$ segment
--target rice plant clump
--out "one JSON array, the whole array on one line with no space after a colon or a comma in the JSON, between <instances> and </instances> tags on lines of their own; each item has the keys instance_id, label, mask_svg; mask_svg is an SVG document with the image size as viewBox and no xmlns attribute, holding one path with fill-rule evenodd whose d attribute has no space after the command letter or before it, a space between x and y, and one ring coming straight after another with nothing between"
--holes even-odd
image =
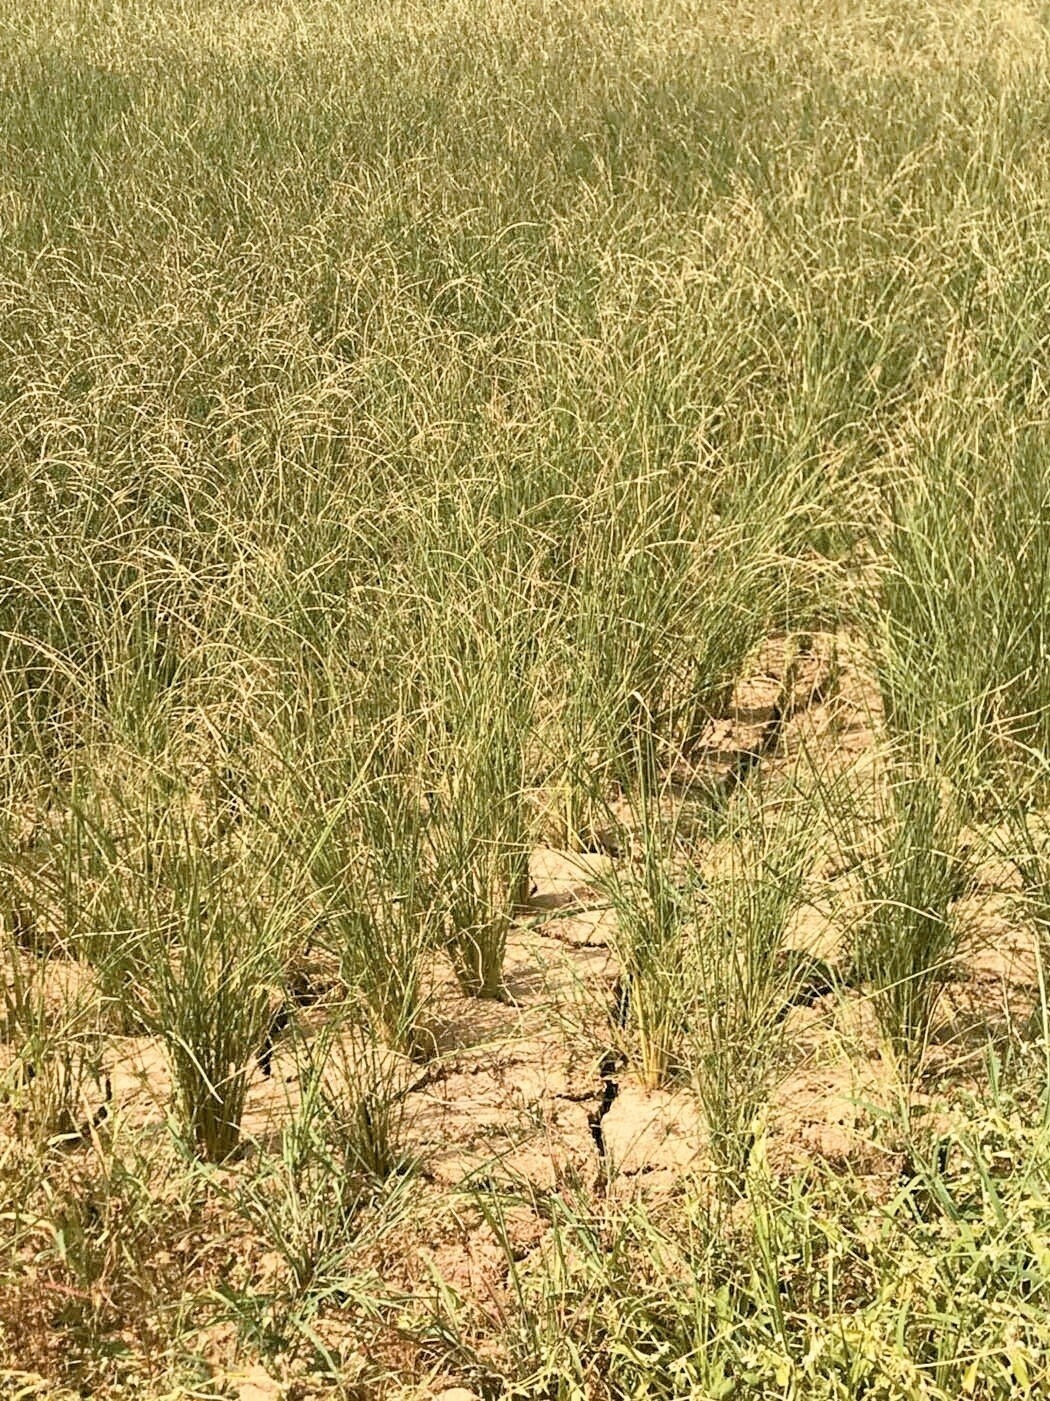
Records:
<instances>
[{"instance_id":1,"label":"rice plant clump","mask_svg":"<svg viewBox=\"0 0 1050 1401\"><path fill-rule=\"evenodd\" d=\"M963 932L954 904L965 889L965 872L959 854L960 816L938 771L904 769L893 774L887 788L880 794L869 835L873 848L862 859L860 871L866 907L854 932L854 975L871 989L875 1015L893 1055L909 1078L917 1072L933 1031L941 992L951 975Z\"/></svg>"}]
</instances>

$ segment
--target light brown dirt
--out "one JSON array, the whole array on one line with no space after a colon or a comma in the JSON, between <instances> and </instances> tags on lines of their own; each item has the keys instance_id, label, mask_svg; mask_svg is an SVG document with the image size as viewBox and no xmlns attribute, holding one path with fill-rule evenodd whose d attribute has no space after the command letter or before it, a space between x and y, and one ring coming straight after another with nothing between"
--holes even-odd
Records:
<instances>
[{"instance_id":1,"label":"light brown dirt","mask_svg":"<svg viewBox=\"0 0 1050 1401\"><path fill-rule=\"evenodd\" d=\"M405 1102L404 1135L421 1167L410 1218L385 1234L369 1256L384 1290L413 1307L432 1307L445 1289L497 1329L516 1306L508 1285L507 1246L520 1260L541 1249L548 1228L540 1205L551 1193L659 1197L707 1167L704 1119L688 1086L646 1093L627 1069L602 1067L612 1038L608 1012L617 975L615 918L601 886L615 865L611 856L539 848L530 863L531 894L507 945L506 1001L477 1002L462 995L450 977L437 985L433 1013L439 1030L440 1057L424 1070L415 1066ZM765 1150L774 1172L797 1172L817 1160L874 1183L891 1183L900 1165L876 1132L876 1110L895 1094L891 1069L881 1058L869 1005L848 989L791 1010L784 1025L786 1063L769 1108ZM1038 986L1032 948L1010 903L1012 867L990 861L981 868L963 909L972 932L963 966L943 997L942 1033L930 1061L942 1086L974 1075L991 1030L1018 1025L1031 1014ZM840 637L833 658L826 644L800 663L779 744L762 760L767 772L783 775L815 753L828 773L875 763L876 709L871 687ZM137 1134L161 1144L173 1086L163 1048L148 1038L109 1038L101 1068L112 1090L106 1132L122 1140ZM295 1047L287 1039L276 1046L271 1076L253 1075L244 1121L245 1155L221 1176L231 1194L274 1146L300 1099ZM846 916L856 900L856 883L814 834L812 901L795 917L786 942L792 947L833 962L841 956ZM773 647L738 693L731 715L712 729L705 763L727 772L740 751L760 742L784 687L784 650ZM244 1401L304 1395L255 1364L225 1372L232 1394ZM44 995L57 1006L90 994L90 971L57 962L49 970ZM507 1193L501 1239L470 1195L479 1186ZM274 1266L263 1243L241 1235L247 1271L259 1280ZM593 1128L609 1078L617 1091L601 1120L602 1157ZM302 1015L299 1034L309 1037L324 1014L316 1009ZM229 1241L231 1224L220 1213L211 1225ZM211 1349L220 1358L234 1345L219 1339ZM13 1139L18 1127L7 1115L6 1132Z\"/></svg>"}]
</instances>

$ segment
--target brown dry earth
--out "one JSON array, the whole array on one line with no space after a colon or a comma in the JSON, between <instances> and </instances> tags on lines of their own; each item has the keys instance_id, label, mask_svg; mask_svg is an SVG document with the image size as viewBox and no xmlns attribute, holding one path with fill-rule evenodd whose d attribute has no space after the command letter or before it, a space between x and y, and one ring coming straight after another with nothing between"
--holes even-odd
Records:
<instances>
[{"instance_id":1,"label":"brown dry earth","mask_svg":"<svg viewBox=\"0 0 1050 1401\"><path fill-rule=\"evenodd\" d=\"M497 1334L514 1310L505 1248L471 1192L481 1186L506 1190L505 1228L511 1252L521 1261L541 1247L548 1228L543 1204L557 1191L585 1205L641 1197L656 1204L706 1172L703 1122L689 1088L646 1093L633 1077L612 1037L609 1013L617 974L614 917L599 888L614 857L539 849L531 861L532 895L508 944L505 1002L476 1002L461 995L450 980L438 989L434 1008L441 1055L416 1077L406 1099L405 1138L420 1168L405 1188L410 1205L373 1240L363 1233L359 1265L383 1299L367 1336L337 1308L313 1323L320 1337L343 1358L346 1379L379 1361L418 1382L399 1394L426 1398L458 1384L440 1350L421 1344L415 1326L436 1308L463 1310L478 1340ZM893 1102L893 1076L881 1057L869 1008L861 993L844 989L792 1009L786 1024L787 1061L769 1110L767 1153L774 1172L797 1172L819 1159L881 1194L895 1181L899 1166L892 1144L881 1141L872 1107ZM706 762L723 774L760 749L765 771L788 773L808 755L819 755L825 772L876 763L877 703L846 638L838 637L794 664L786 706L784 648L772 644L736 696L733 711L710 734ZM942 1024L921 1102L940 1104L948 1087L979 1079L988 1038L1029 1016L1037 991L1033 953L1009 913L1010 870L991 862L977 871L965 905L971 942L943 1001ZM223 1204L278 1143L299 1096L295 1050L289 1040L277 1046L270 1076L257 1075L244 1120L246 1150L239 1162L210 1175L214 1192L202 1214L174 1222L172 1241L152 1260L158 1275L170 1267L186 1288L233 1280L262 1291L280 1266L264 1242ZM160 1162L171 1149L165 1127L172 1085L161 1047L147 1040L112 1040L105 1060L112 1093L105 1132L123 1143L136 1134ZM62 1394L30 1389L59 1366L53 1351L68 1286L27 1264L24 1298L0 1300L0 1359L21 1370L25 1396ZM310 1381L243 1361L232 1324L202 1322L193 1345L205 1371L241 1401L314 1395ZM814 896L790 932L793 946L835 961L857 891L817 842L814 853ZM76 1180L95 1149L90 1143L62 1156L56 1172ZM142 1319L125 1329L136 1350L144 1353L164 1321ZM0 1164L17 1153L17 1124L9 1118L0 1135ZM69 966L55 972L56 1003L85 973ZM308 1038L324 1015L316 1007L302 1013L296 1035ZM766 745L778 703L782 713L775 745ZM161 1205L167 1189L163 1171L154 1185Z\"/></svg>"}]
</instances>

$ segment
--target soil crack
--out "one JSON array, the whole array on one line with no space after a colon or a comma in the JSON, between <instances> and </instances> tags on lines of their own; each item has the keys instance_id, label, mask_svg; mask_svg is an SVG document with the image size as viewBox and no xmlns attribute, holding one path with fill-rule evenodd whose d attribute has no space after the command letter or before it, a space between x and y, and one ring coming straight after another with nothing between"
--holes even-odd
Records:
<instances>
[{"instance_id":1,"label":"soil crack","mask_svg":"<svg viewBox=\"0 0 1050 1401\"><path fill-rule=\"evenodd\" d=\"M588 1124L600 1159L604 1165L606 1151L602 1122L619 1094L619 1083L613 1076L618 1064L616 1057L610 1053L603 1058L600 1068L603 1084L601 1097L597 1106L588 1116Z\"/></svg>"}]
</instances>

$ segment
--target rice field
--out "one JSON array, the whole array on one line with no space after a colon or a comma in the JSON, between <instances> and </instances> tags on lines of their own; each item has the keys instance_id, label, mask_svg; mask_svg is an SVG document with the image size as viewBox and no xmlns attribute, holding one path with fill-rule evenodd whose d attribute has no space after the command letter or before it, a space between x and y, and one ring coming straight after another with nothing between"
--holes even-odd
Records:
<instances>
[{"instance_id":1,"label":"rice field","mask_svg":"<svg viewBox=\"0 0 1050 1401\"><path fill-rule=\"evenodd\" d=\"M516 0L0 0L0 1396L16 1401L500 1401L942 1401L1041 1398L1050 1388L1050 310L1050 15L1013 0Z\"/></svg>"}]
</instances>

